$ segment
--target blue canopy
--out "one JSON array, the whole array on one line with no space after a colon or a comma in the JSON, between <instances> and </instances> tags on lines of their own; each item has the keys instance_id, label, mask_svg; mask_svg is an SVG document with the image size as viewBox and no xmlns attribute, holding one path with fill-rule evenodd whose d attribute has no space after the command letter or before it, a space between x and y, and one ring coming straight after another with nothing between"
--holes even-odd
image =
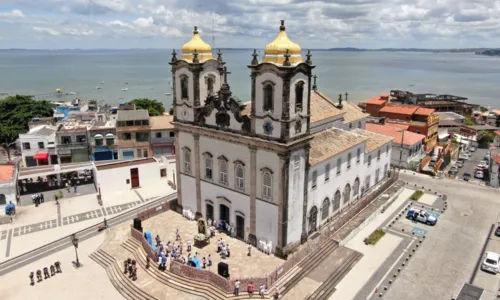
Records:
<instances>
[{"instance_id":1,"label":"blue canopy","mask_svg":"<svg viewBox=\"0 0 500 300\"><path fill-rule=\"evenodd\" d=\"M8 204L5 208L5 214L9 215L15 210L15 206L12 202Z\"/></svg>"}]
</instances>

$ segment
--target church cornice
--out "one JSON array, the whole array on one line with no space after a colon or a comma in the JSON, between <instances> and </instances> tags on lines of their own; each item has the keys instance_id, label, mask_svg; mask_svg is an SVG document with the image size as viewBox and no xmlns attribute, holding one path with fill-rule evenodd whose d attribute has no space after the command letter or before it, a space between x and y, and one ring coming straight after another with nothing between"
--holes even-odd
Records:
<instances>
[{"instance_id":1,"label":"church cornice","mask_svg":"<svg viewBox=\"0 0 500 300\"><path fill-rule=\"evenodd\" d=\"M280 77L289 76L293 77L295 74L300 73L310 74L315 67L306 63L300 63L296 65L290 66L288 67L267 62L262 62L256 65L247 65L253 72L260 73L264 73L269 72L274 74Z\"/></svg>"}]
</instances>

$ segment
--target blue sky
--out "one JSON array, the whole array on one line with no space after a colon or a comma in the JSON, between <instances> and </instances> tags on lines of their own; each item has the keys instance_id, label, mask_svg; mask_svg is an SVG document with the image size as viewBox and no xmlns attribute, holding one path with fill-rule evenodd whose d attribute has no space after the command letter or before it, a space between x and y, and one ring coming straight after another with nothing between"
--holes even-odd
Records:
<instances>
[{"instance_id":1,"label":"blue sky","mask_svg":"<svg viewBox=\"0 0 500 300\"><path fill-rule=\"evenodd\" d=\"M0 6L0 48L58 49L81 48L177 48L189 39L194 25L198 25L205 40L210 43L215 36L216 47L243 47L248 48L266 44L274 38L277 32L280 19L285 19L290 37L304 48L358 47L367 48L397 47L440 48L500 47L500 0L262 0L40 0L2 0Z\"/></svg>"}]
</instances>

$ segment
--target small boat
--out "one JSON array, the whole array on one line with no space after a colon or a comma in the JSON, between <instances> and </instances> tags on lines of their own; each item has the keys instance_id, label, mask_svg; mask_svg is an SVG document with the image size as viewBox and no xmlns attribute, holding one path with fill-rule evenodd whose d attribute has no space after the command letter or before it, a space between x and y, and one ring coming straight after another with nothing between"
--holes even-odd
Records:
<instances>
[{"instance_id":1,"label":"small boat","mask_svg":"<svg viewBox=\"0 0 500 300\"><path fill-rule=\"evenodd\" d=\"M120 97L118 98L119 100L124 99L124 97Z\"/></svg>"},{"instance_id":2,"label":"small boat","mask_svg":"<svg viewBox=\"0 0 500 300\"><path fill-rule=\"evenodd\" d=\"M94 89L98 90L101 89L101 88L102 87L98 86Z\"/></svg>"},{"instance_id":3,"label":"small boat","mask_svg":"<svg viewBox=\"0 0 500 300\"><path fill-rule=\"evenodd\" d=\"M172 93L169 92L165 93L165 95L172 95L170 94Z\"/></svg>"},{"instance_id":4,"label":"small boat","mask_svg":"<svg viewBox=\"0 0 500 300\"><path fill-rule=\"evenodd\" d=\"M128 91L128 88L122 88L124 89L120 89L123 91Z\"/></svg>"},{"instance_id":5,"label":"small boat","mask_svg":"<svg viewBox=\"0 0 500 300\"><path fill-rule=\"evenodd\" d=\"M76 93L74 92L69 92L68 95L76 95Z\"/></svg>"},{"instance_id":6,"label":"small boat","mask_svg":"<svg viewBox=\"0 0 500 300\"><path fill-rule=\"evenodd\" d=\"M104 81L102 81L101 84L104 84Z\"/></svg>"}]
</instances>

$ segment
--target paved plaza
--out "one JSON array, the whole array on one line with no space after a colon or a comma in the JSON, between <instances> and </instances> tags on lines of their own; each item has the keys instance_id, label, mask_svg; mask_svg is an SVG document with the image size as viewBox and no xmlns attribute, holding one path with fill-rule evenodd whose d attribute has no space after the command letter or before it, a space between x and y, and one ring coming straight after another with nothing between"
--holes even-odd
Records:
<instances>
[{"instance_id":1,"label":"paved plaza","mask_svg":"<svg viewBox=\"0 0 500 300\"><path fill-rule=\"evenodd\" d=\"M232 279L247 277L263 277L267 274L276 270L284 261L272 255L265 254L252 247L252 256L248 258L248 244L236 238L232 238L224 233L216 233L215 237L210 239L210 244L200 249L193 246L192 251L192 256L197 251L201 262L203 257L207 257L211 254L213 261L213 266L209 270L217 273L217 265L221 260L229 265L229 272ZM151 218L142 223L144 231L150 231L154 238L158 233L165 245L168 241L175 242L175 229L179 229L184 247L184 251L183 256L187 255L186 248L187 240L190 240L194 244L193 238L197 232L197 222L187 220L181 215L173 211L168 211ZM230 257L223 260L217 252L217 239L222 238L225 244L229 244L231 250Z\"/></svg>"}]
</instances>

